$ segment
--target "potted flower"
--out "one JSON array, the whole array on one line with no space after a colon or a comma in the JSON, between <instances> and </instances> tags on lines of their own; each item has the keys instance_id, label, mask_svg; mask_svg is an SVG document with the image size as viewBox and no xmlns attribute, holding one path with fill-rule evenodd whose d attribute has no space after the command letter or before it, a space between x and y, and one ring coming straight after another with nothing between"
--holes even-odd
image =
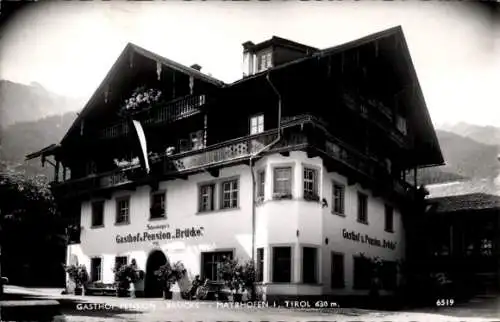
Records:
<instances>
[{"instance_id":1,"label":"potted flower","mask_svg":"<svg viewBox=\"0 0 500 322\"><path fill-rule=\"evenodd\" d=\"M274 193L273 194L273 199L277 200L288 199L292 199L292 197L291 193L283 192L276 192Z\"/></svg>"},{"instance_id":2,"label":"potted flower","mask_svg":"<svg viewBox=\"0 0 500 322\"><path fill-rule=\"evenodd\" d=\"M116 293L117 297L124 297L128 296L131 284L136 283L144 278L144 275L142 271L138 270L134 260L131 265L118 265L114 268L115 278Z\"/></svg>"},{"instance_id":3,"label":"potted flower","mask_svg":"<svg viewBox=\"0 0 500 322\"><path fill-rule=\"evenodd\" d=\"M252 261L245 262L242 266L237 259L226 258L218 272L227 288L231 291L233 301L238 302L242 301L243 292L246 291L252 294L252 297L255 293L254 286L256 273L255 271L255 267Z\"/></svg>"},{"instance_id":4,"label":"potted flower","mask_svg":"<svg viewBox=\"0 0 500 322\"><path fill-rule=\"evenodd\" d=\"M181 262L177 262L172 265L168 262L158 268L154 273L157 278L163 289L163 295L164 299L172 299L172 293L171 288L174 284L182 279L186 273L186 270Z\"/></svg>"},{"instance_id":5,"label":"potted flower","mask_svg":"<svg viewBox=\"0 0 500 322\"><path fill-rule=\"evenodd\" d=\"M75 295L84 295L84 291L85 287L89 280L89 275L84 265L68 265L70 266L65 266L65 270L68 275L70 280L75 284Z\"/></svg>"},{"instance_id":6,"label":"potted flower","mask_svg":"<svg viewBox=\"0 0 500 322\"><path fill-rule=\"evenodd\" d=\"M320 199L318 194L313 192L306 192L308 193L304 193L304 199L308 201L314 201L318 202Z\"/></svg>"}]
</instances>

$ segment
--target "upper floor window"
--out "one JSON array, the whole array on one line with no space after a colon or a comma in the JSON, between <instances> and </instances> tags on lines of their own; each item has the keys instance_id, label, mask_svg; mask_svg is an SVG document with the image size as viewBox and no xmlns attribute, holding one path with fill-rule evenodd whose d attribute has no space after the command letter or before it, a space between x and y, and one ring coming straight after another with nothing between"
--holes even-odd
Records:
<instances>
[{"instance_id":1,"label":"upper floor window","mask_svg":"<svg viewBox=\"0 0 500 322\"><path fill-rule=\"evenodd\" d=\"M309 199L317 197L318 193L318 179L317 170L309 168L304 168L303 173L303 189L304 197L305 199Z\"/></svg>"},{"instance_id":2,"label":"upper floor window","mask_svg":"<svg viewBox=\"0 0 500 322\"><path fill-rule=\"evenodd\" d=\"M92 221L91 226L94 227L99 227L104 225L104 201L94 201L96 202L92 202L92 217L91 215Z\"/></svg>"},{"instance_id":3,"label":"upper floor window","mask_svg":"<svg viewBox=\"0 0 500 322\"><path fill-rule=\"evenodd\" d=\"M386 204L385 207L385 231L392 232L393 232L394 229L393 224L394 210L392 206Z\"/></svg>"},{"instance_id":4,"label":"upper floor window","mask_svg":"<svg viewBox=\"0 0 500 322\"><path fill-rule=\"evenodd\" d=\"M258 115L257 115L250 118L250 135L261 133L264 131L264 115L262 114Z\"/></svg>"},{"instance_id":5,"label":"upper floor window","mask_svg":"<svg viewBox=\"0 0 500 322\"><path fill-rule=\"evenodd\" d=\"M358 192L358 222L366 224L368 223L368 216L367 212L368 204L368 197L365 193Z\"/></svg>"},{"instance_id":6,"label":"upper floor window","mask_svg":"<svg viewBox=\"0 0 500 322\"><path fill-rule=\"evenodd\" d=\"M117 224L128 223L130 222L130 197L123 197L116 200L117 204L116 221Z\"/></svg>"},{"instance_id":7,"label":"upper floor window","mask_svg":"<svg viewBox=\"0 0 500 322\"><path fill-rule=\"evenodd\" d=\"M163 190L162 192L156 192L151 195L151 199L150 216L151 219L158 218L164 218L166 214L166 194Z\"/></svg>"},{"instance_id":8,"label":"upper floor window","mask_svg":"<svg viewBox=\"0 0 500 322\"><path fill-rule=\"evenodd\" d=\"M405 118L400 116L397 116L396 121L396 126L398 130L402 133L406 135L407 133L407 123Z\"/></svg>"},{"instance_id":9,"label":"upper floor window","mask_svg":"<svg viewBox=\"0 0 500 322\"><path fill-rule=\"evenodd\" d=\"M275 194L275 197L282 197L280 198L286 197L291 198L292 192L292 167L280 167L274 169L274 188L273 194Z\"/></svg>"},{"instance_id":10,"label":"upper floor window","mask_svg":"<svg viewBox=\"0 0 500 322\"><path fill-rule=\"evenodd\" d=\"M221 209L237 208L238 206L238 181L236 178L235 180L231 180L223 182L221 187L222 191Z\"/></svg>"},{"instance_id":11,"label":"upper floor window","mask_svg":"<svg viewBox=\"0 0 500 322\"><path fill-rule=\"evenodd\" d=\"M201 212L212 211L215 209L214 204L214 202L215 184L205 184L200 186L199 193L199 211Z\"/></svg>"},{"instance_id":12,"label":"upper floor window","mask_svg":"<svg viewBox=\"0 0 500 322\"><path fill-rule=\"evenodd\" d=\"M263 199L265 194L265 171L263 170L261 171L259 171L257 175L257 197Z\"/></svg>"},{"instance_id":13,"label":"upper floor window","mask_svg":"<svg viewBox=\"0 0 500 322\"><path fill-rule=\"evenodd\" d=\"M332 190L333 192L333 199L332 201L333 209L332 209L334 213L343 215L344 213L344 206L345 200L344 202L345 194L345 189L344 185L335 182L334 181Z\"/></svg>"},{"instance_id":14,"label":"upper floor window","mask_svg":"<svg viewBox=\"0 0 500 322\"><path fill-rule=\"evenodd\" d=\"M272 67L272 52L265 52L267 53L262 53L258 55L257 54L258 60L258 72L260 72Z\"/></svg>"}]
</instances>

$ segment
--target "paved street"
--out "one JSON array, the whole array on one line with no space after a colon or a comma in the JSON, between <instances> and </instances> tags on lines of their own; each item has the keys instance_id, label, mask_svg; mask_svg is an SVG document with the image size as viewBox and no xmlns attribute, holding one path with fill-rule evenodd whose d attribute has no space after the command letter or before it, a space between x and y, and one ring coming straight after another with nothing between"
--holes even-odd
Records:
<instances>
[{"instance_id":1,"label":"paved street","mask_svg":"<svg viewBox=\"0 0 500 322\"><path fill-rule=\"evenodd\" d=\"M301 311L297 309L293 309L274 307L247 307L231 308L214 302L176 301L167 301L159 299L137 299L108 297L59 295L59 290L53 292L30 290L31 294L60 300L63 305L60 320L69 322L78 321L100 321L107 322L118 321L157 322L176 321L192 322L199 321L207 322L215 321L354 321L500 321L499 299L474 305L451 308L440 308L421 310L410 312L388 312L341 308L337 309L329 309L322 312L315 310Z\"/></svg>"}]
</instances>

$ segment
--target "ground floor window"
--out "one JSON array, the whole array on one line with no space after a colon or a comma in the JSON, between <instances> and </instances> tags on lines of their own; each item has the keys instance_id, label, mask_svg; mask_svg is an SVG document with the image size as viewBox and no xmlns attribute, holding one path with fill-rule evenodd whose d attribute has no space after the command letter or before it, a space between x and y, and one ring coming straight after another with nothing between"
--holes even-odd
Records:
<instances>
[{"instance_id":1,"label":"ground floor window","mask_svg":"<svg viewBox=\"0 0 500 322\"><path fill-rule=\"evenodd\" d=\"M397 282L397 266L396 262L390 261L384 261L382 266L381 273L381 279L382 285L385 290L393 290L396 288Z\"/></svg>"},{"instance_id":2,"label":"ground floor window","mask_svg":"<svg viewBox=\"0 0 500 322\"><path fill-rule=\"evenodd\" d=\"M93 282L102 280L101 279L102 269L102 259L98 257L94 257L96 258L91 258L91 279Z\"/></svg>"},{"instance_id":3,"label":"ground floor window","mask_svg":"<svg viewBox=\"0 0 500 322\"><path fill-rule=\"evenodd\" d=\"M344 288L344 255L342 254L336 253L332 253L331 260L331 288L333 289L340 288Z\"/></svg>"},{"instance_id":4,"label":"ground floor window","mask_svg":"<svg viewBox=\"0 0 500 322\"><path fill-rule=\"evenodd\" d=\"M354 289L370 289L371 271L371 264L369 260L363 257L354 257Z\"/></svg>"},{"instance_id":5,"label":"ground floor window","mask_svg":"<svg viewBox=\"0 0 500 322\"><path fill-rule=\"evenodd\" d=\"M231 251L221 251L219 252L212 252L202 253L202 259L201 257L202 265L202 274L203 278L207 278L215 281L220 280L220 275L219 277L218 271L221 267L226 258L233 258L233 255Z\"/></svg>"},{"instance_id":6,"label":"ground floor window","mask_svg":"<svg viewBox=\"0 0 500 322\"><path fill-rule=\"evenodd\" d=\"M258 248L257 251L257 261L256 274L257 272L256 280L257 282L261 282L263 281L264 269L264 248Z\"/></svg>"},{"instance_id":7,"label":"ground floor window","mask_svg":"<svg viewBox=\"0 0 500 322\"><path fill-rule=\"evenodd\" d=\"M116 257L115 258L115 268L118 268L122 266L127 265L128 261L128 260L127 256L118 256Z\"/></svg>"},{"instance_id":8,"label":"ground floor window","mask_svg":"<svg viewBox=\"0 0 500 322\"><path fill-rule=\"evenodd\" d=\"M274 247L273 250L273 273L272 271L273 282L278 282L291 283L291 247Z\"/></svg>"},{"instance_id":9,"label":"ground floor window","mask_svg":"<svg viewBox=\"0 0 500 322\"><path fill-rule=\"evenodd\" d=\"M317 283L317 249L312 247L303 247L302 268L302 277L303 283L307 283L312 284Z\"/></svg>"}]
</instances>

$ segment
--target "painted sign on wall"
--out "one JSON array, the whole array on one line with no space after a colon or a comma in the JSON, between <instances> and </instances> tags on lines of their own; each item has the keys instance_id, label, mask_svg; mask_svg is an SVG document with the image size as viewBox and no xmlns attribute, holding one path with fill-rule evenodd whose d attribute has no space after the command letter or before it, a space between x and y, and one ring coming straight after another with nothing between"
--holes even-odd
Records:
<instances>
[{"instance_id":1,"label":"painted sign on wall","mask_svg":"<svg viewBox=\"0 0 500 322\"><path fill-rule=\"evenodd\" d=\"M388 249L395 250L397 242L392 241L384 239L380 239L373 237L369 236L368 234L364 234L358 233L354 231L348 231L345 229L342 230L342 235L344 239L350 240L355 242L359 242L365 244L369 244L370 246L374 246Z\"/></svg>"},{"instance_id":2,"label":"painted sign on wall","mask_svg":"<svg viewBox=\"0 0 500 322\"><path fill-rule=\"evenodd\" d=\"M169 227L165 225L165 226L158 228L163 229L155 232L147 231L127 234L123 235L117 234L116 237L116 243L120 244L127 243L149 242L160 241L167 241L187 239L195 238L203 236L204 231L204 227L194 227L182 229L177 228L177 229L169 231L163 230ZM151 227L146 227L151 230Z\"/></svg>"}]
</instances>

